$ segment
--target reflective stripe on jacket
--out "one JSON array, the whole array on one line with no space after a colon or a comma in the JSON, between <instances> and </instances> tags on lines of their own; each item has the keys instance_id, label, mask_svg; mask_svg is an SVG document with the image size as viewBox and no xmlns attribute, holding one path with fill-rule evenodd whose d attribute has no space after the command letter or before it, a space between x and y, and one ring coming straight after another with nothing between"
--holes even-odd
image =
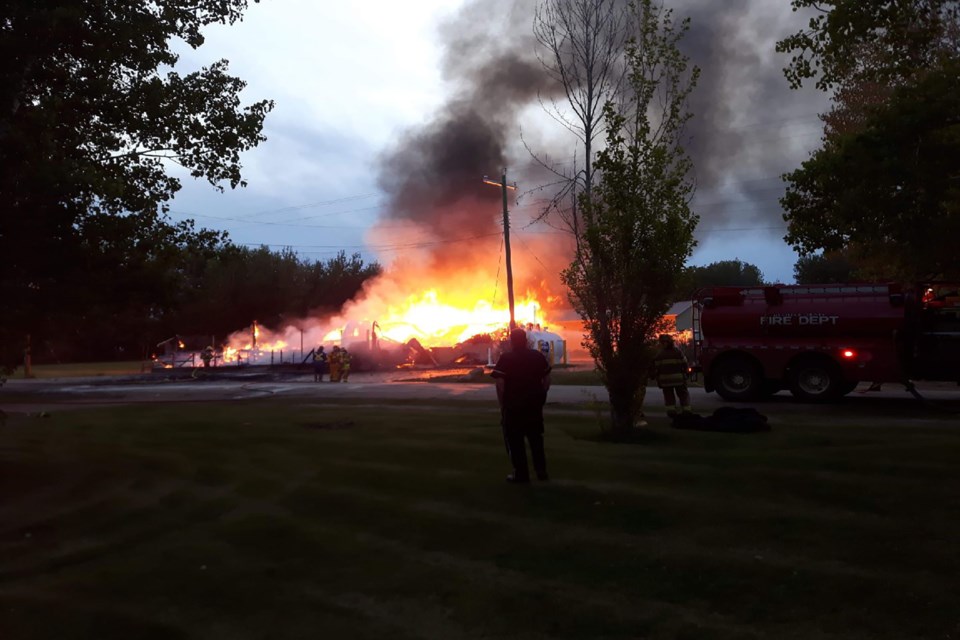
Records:
<instances>
[{"instance_id":1,"label":"reflective stripe on jacket","mask_svg":"<svg viewBox=\"0 0 960 640\"><path fill-rule=\"evenodd\" d=\"M661 351L654 359L654 370L657 383L659 387L674 387L685 386L688 366L685 356L677 348L668 348Z\"/></svg>"}]
</instances>

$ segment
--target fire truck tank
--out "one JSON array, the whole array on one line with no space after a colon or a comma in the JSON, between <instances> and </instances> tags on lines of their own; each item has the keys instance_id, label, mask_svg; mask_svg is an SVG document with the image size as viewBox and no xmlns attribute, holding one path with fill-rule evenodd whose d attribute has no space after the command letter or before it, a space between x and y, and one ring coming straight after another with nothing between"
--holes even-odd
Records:
<instances>
[{"instance_id":1,"label":"fire truck tank","mask_svg":"<svg viewBox=\"0 0 960 640\"><path fill-rule=\"evenodd\" d=\"M827 285L822 286L790 286L751 288L718 287L702 292L700 298L705 309L701 321L701 329L704 336L715 343L726 338L742 339L749 335L758 340L782 338L818 340L854 336L860 339L888 338L905 327L904 296L895 285Z\"/></svg>"}]
</instances>

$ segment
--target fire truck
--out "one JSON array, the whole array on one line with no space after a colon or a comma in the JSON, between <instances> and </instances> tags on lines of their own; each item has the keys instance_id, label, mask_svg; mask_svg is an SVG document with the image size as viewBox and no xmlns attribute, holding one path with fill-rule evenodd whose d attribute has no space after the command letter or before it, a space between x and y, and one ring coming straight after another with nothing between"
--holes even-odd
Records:
<instances>
[{"instance_id":1,"label":"fire truck","mask_svg":"<svg viewBox=\"0 0 960 640\"><path fill-rule=\"evenodd\" d=\"M833 401L852 391L861 382L879 383L924 380L960 382L960 284L932 283L911 287L889 284L837 284L810 286L715 287L699 291L694 306L694 328L695 370L704 373L705 389L731 401L758 400L788 388L796 398L806 401Z\"/></svg>"}]
</instances>

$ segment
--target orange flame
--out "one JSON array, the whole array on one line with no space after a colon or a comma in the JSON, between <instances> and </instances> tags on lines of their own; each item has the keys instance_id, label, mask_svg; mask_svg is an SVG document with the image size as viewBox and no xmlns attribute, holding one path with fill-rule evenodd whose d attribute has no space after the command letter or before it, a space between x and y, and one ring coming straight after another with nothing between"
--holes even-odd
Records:
<instances>
[{"instance_id":1,"label":"orange flame","mask_svg":"<svg viewBox=\"0 0 960 640\"><path fill-rule=\"evenodd\" d=\"M288 343L281 339L265 342L260 339L261 329L258 323L254 321L251 332L238 332L232 335L222 352L222 363L229 363L246 362L252 358L257 359L260 355L274 352L279 352L289 348Z\"/></svg>"},{"instance_id":2,"label":"orange flame","mask_svg":"<svg viewBox=\"0 0 960 640\"><path fill-rule=\"evenodd\" d=\"M464 341L476 335L492 333L509 325L509 309L505 307L496 307L486 300L477 301L441 299L436 290L432 289L418 295L412 295L400 304L390 305L382 318L378 320L383 336L397 342L405 342L414 337L425 346L450 346ZM539 316L541 305L534 299L529 297L515 304L515 316L518 324L535 323L543 319Z\"/></svg>"}]
</instances>

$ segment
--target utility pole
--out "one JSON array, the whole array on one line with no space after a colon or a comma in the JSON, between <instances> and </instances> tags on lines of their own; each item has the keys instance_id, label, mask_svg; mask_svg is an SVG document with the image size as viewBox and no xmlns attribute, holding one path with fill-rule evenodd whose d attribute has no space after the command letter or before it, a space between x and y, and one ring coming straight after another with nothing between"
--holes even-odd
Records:
<instances>
[{"instance_id":1,"label":"utility pole","mask_svg":"<svg viewBox=\"0 0 960 640\"><path fill-rule=\"evenodd\" d=\"M490 181L485 175L483 182L492 185L502 187L504 240L506 269L510 323L510 330L516 329L514 293L509 229L510 230L507 189L516 190L516 185L507 185L506 168L502 170L502 178L500 183Z\"/></svg>"}]
</instances>

